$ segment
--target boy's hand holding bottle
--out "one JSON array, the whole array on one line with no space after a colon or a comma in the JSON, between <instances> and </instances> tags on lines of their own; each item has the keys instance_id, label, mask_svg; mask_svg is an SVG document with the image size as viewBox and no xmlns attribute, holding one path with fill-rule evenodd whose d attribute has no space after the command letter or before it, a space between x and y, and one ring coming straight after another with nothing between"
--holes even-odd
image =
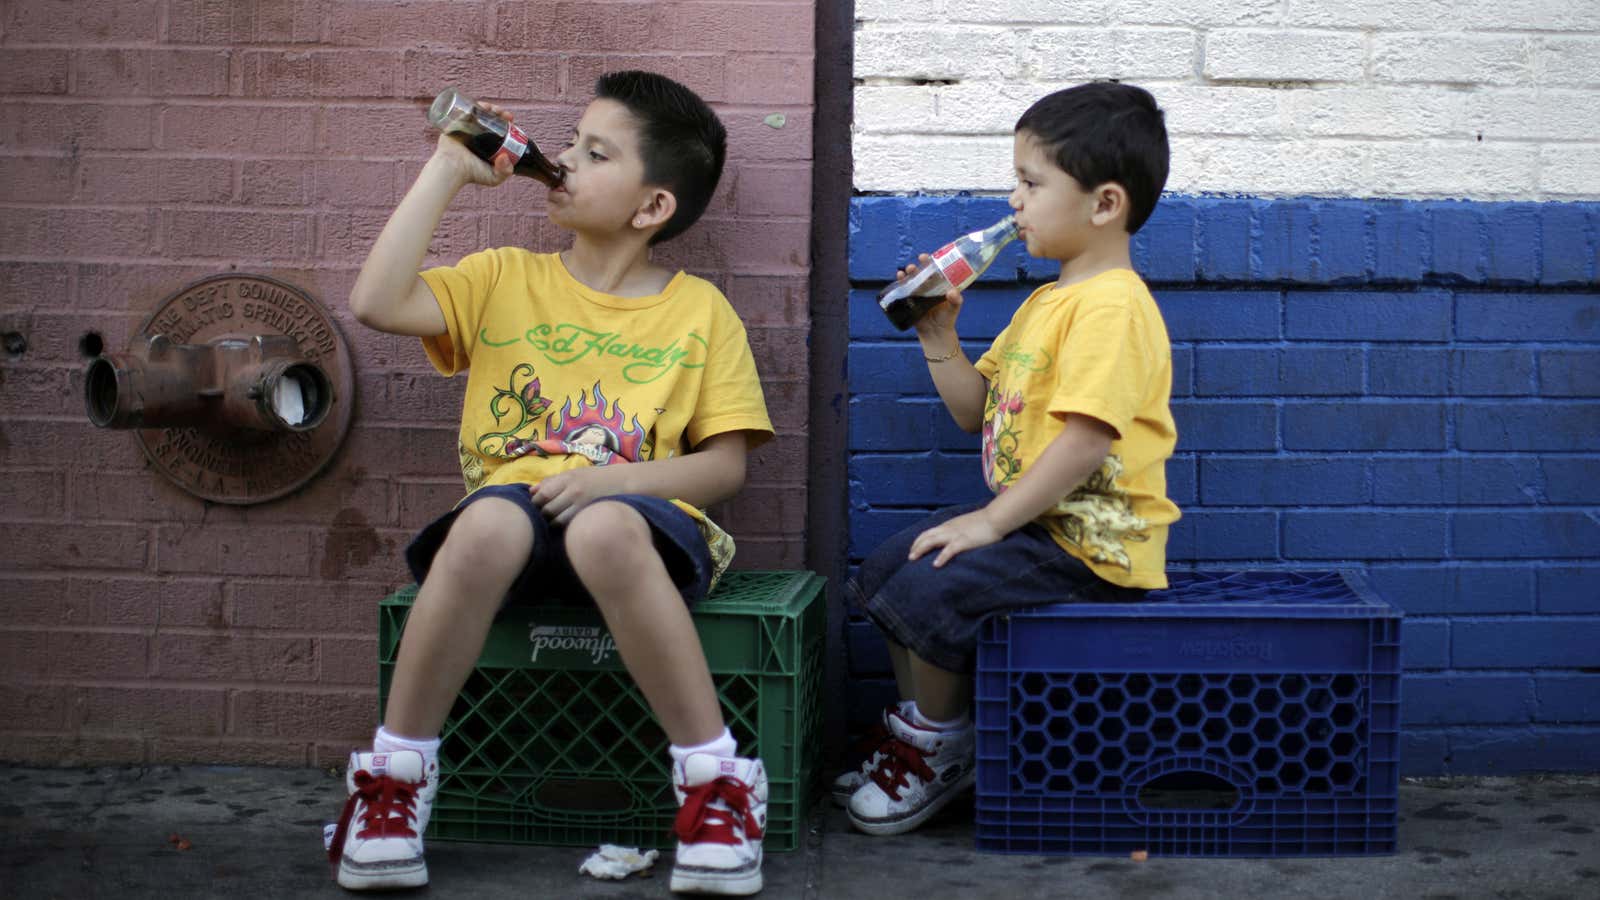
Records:
<instances>
[{"instance_id":1,"label":"boy's hand holding bottle","mask_svg":"<svg viewBox=\"0 0 1600 900\"><path fill-rule=\"evenodd\" d=\"M959 291L975 281L994 261L1001 249L1019 236L1014 216L1008 215L990 227L961 236L930 254L920 255L921 269L908 265L894 284L886 286L878 296L879 305L895 327L904 330L916 324L932 308L941 304L952 290Z\"/></svg>"},{"instance_id":2,"label":"boy's hand holding bottle","mask_svg":"<svg viewBox=\"0 0 1600 900\"><path fill-rule=\"evenodd\" d=\"M443 133L436 143L435 150L427 165L447 171L460 185L475 184L486 186L497 186L509 179L514 172L514 162L508 155L497 156L492 164L478 157L462 140L454 139L447 133ZM509 123L513 121L513 116L509 111L489 103L478 103L480 107Z\"/></svg>"},{"instance_id":3,"label":"boy's hand holding bottle","mask_svg":"<svg viewBox=\"0 0 1600 900\"><path fill-rule=\"evenodd\" d=\"M536 147L513 125L511 113L491 104L473 102L449 88L434 101L427 118L443 132L419 176L389 218L372 247L350 292L350 306L358 321L379 331L424 337L444 334L447 327L432 291L417 275L445 211L466 184L497 186L513 174L538 172L559 184L564 173L539 154Z\"/></svg>"},{"instance_id":4,"label":"boy's hand holding bottle","mask_svg":"<svg viewBox=\"0 0 1600 900\"><path fill-rule=\"evenodd\" d=\"M956 340L955 324L964 300L961 289L957 287L952 287L939 298L927 298L933 304L926 307L921 316L911 324L926 349L938 350L940 354L952 349ZM909 264L896 272L896 283L901 284L915 277L921 269L927 267L933 261L928 253L919 254L918 263ZM943 339L945 344L932 343Z\"/></svg>"},{"instance_id":5,"label":"boy's hand holding bottle","mask_svg":"<svg viewBox=\"0 0 1600 900\"><path fill-rule=\"evenodd\" d=\"M533 178L553 188L562 185L565 172L546 158L528 135L515 125L510 112L493 104L474 101L454 88L447 88L435 98L428 112L428 120L453 140L438 142L434 158L448 160L454 171L465 179L462 183L474 183L491 186L500 184L513 173Z\"/></svg>"}]
</instances>

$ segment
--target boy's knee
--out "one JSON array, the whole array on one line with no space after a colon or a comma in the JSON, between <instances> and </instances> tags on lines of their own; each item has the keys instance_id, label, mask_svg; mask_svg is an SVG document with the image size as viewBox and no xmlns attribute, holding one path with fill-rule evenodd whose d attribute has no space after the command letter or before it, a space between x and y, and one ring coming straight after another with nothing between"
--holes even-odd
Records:
<instances>
[{"instance_id":1,"label":"boy's knee","mask_svg":"<svg viewBox=\"0 0 1600 900\"><path fill-rule=\"evenodd\" d=\"M433 568L470 581L485 580L509 580L524 568L533 548L533 529L524 512L511 502L497 499L486 499L467 506L454 521L433 562Z\"/></svg>"},{"instance_id":2,"label":"boy's knee","mask_svg":"<svg viewBox=\"0 0 1600 900\"><path fill-rule=\"evenodd\" d=\"M624 503L603 501L592 503L577 512L567 527L565 542L568 557L579 574L606 569L625 567L642 552L655 552L650 528L642 514Z\"/></svg>"}]
</instances>

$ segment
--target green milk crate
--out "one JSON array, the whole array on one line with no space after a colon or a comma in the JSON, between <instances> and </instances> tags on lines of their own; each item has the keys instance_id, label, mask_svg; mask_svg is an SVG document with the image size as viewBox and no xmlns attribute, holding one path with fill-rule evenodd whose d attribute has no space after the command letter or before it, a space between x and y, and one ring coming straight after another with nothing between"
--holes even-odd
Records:
<instances>
[{"instance_id":1,"label":"green milk crate","mask_svg":"<svg viewBox=\"0 0 1600 900\"><path fill-rule=\"evenodd\" d=\"M592 847L602 843L670 848L677 805L670 781L668 741L625 668L598 611L591 606L511 607L494 623L482 653L445 722L440 751L440 786L427 834L430 839ZM765 850L782 851L798 848L811 802L820 790L821 693L825 623L824 580L811 572L727 572L711 595L694 608L694 619L726 720L743 755L762 758L770 780ZM416 591L414 586L396 592L379 604L380 710L386 706L402 631Z\"/></svg>"}]
</instances>

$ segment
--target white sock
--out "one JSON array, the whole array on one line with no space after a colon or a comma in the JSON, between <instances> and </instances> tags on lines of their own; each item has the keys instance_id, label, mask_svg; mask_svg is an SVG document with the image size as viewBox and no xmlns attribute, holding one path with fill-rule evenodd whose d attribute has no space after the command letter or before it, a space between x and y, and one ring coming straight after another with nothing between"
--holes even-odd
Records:
<instances>
[{"instance_id":1,"label":"white sock","mask_svg":"<svg viewBox=\"0 0 1600 900\"><path fill-rule=\"evenodd\" d=\"M387 753L405 750L415 750L423 756L425 770L433 767L436 763L441 741L438 737L426 739L404 737L391 733L381 725L375 733L373 741L373 752Z\"/></svg>"},{"instance_id":2,"label":"white sock","mask_svg":"<svg viewBox=\"0 0 1600 900\"><path fill-rule=\"evenodd\" d=\"M913 723L922 728L942 732L963 730L971 726L970 715L965 713L957 719L946 721L935 721L925 716L920 709L916 707L912 700L911 713Z\"/></svg>"},{"instance_id":3,"label":"white sock","mask_svg":"<svg viewBox=\"0 0 1600 900\"><path fill-rule=\"evenodd\" d=\"M737 755L737 744L728 728L724 727L722 733L712 740L703 744L685 747L674 745L669 746L669 753L675 765L682 762L688 755L695 753L704 753L723 758L731 758Z\"/></svg>"}]
</instances>

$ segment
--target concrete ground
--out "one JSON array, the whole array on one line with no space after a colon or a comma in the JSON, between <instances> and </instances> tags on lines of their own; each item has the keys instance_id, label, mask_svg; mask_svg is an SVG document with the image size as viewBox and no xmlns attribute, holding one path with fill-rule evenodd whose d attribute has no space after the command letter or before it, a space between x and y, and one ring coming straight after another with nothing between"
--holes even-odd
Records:
<instances>
[{"instance_id":1,"label":"concrete ground","mask_svg":"<svg viewBox=\"0 0 1600 900\"><path fill-rule=\"evenodd\" d=\"M1388 857L1221 859L1003 856L972 850L971 802L958 802L922 831L894 838L871 838L852 832L842 813L830 807L816 809L804 849L766 856L764 898L834 898L864 900L971 898L1435 898L1600 898L1600 776L1406 780L1401 789L1400 852ZM37 898L342 897L322 854L321 823L335 816L343 801L342 779L334 772L198 766L76 769L0 768L0 897ZM433 842L428 849L432 885L411 895L438 898L668 898L665 858L650 877L604 883L576 874L584 849Z\"/></svg>"}]
</instances>

